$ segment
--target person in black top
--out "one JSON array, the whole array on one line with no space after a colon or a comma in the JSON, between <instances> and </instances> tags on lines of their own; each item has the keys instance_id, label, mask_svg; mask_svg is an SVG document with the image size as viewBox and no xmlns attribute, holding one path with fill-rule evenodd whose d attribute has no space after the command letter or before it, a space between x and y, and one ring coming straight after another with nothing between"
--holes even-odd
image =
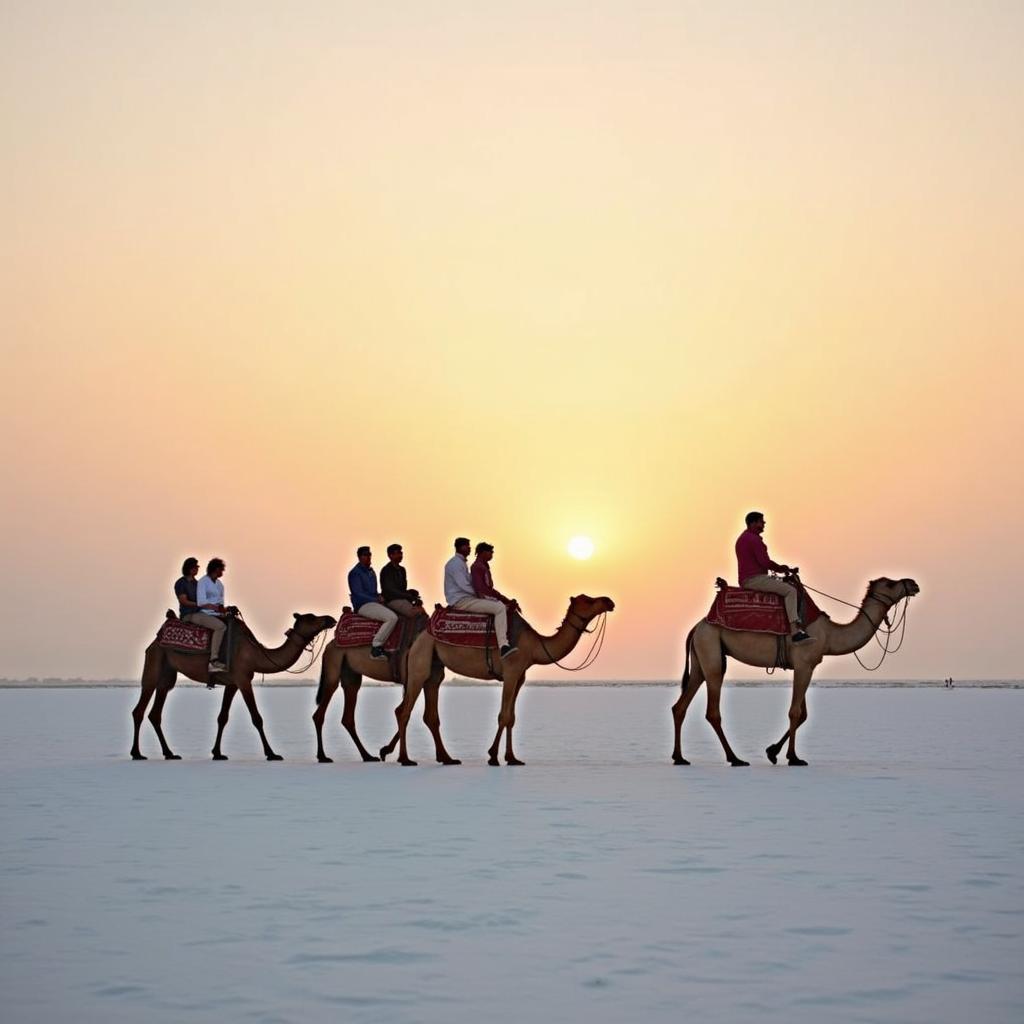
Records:
<instances>
[{"instance_id":1,"label":"person in black top","mask_svg":"<svg viewBox=\"0 0 1024 1024\"><path fill-rule=\"evenodd\" d=\"M200 612L197 597L197 577L200 561L193 556L185 560L182 566L182 576L174 583L174 592L178 600L179 608L179 618L184 621L188 621L192 616Z\"/></svg>"},{"instance_id":2,"label":"person in black top","mask_svg":"<svg viewBox=\"0 0 1024 1024\"><path fill-rule=\"evenodd\" d=\"M422 600L418 591L408 588L406 569L401 564L404 554L401 544L393 543L387 547L388 564L383 567L380 574L381 593L385 604L398 614L407 618L415 618L423 613Z\"/></svg>"}]
</instances>

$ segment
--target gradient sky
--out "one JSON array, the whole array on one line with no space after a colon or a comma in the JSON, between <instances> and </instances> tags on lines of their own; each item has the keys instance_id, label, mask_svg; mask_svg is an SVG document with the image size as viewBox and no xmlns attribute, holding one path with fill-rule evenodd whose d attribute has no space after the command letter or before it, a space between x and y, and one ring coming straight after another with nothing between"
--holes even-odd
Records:
<instances>
[{"instance_id":1,"label":"gradient sky","mask_svg":"<svg viewBox=\"0 0 1024 1024\"><path fill-rule=\"evenodd\" d=\"M555 627L572 592L609 593L618 604L592 678L668 678L680 674L683 636L711 603L714 576L736 574L732 547L749 507L765 510L772 555L801 566L808 584L856 600L873 575L913 576L921 583L904 648L882 671L887 677L1018 677L1024 547L1017 536L1023 480L1024 6L1018 3L345 2L6 3L0 7L0 340L3 370L2 676L134 677L185 555L225 557L227 596L267 641L278 639L294 611L338 612L357 544L405 543L410 580L433 603L454 534L495 543L494 578L541 628ZM571 561L564 545L577 532L595 538L592 561ZM820 674L859 678L866 674L849 657L828 662Z\"/></svg>"}]
</instances>

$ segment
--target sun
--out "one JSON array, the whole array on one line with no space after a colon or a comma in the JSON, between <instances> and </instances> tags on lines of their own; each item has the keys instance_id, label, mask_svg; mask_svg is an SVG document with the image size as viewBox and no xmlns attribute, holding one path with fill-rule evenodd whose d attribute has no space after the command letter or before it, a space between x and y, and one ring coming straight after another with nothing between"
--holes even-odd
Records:
<instances>
[{"instance_id":1,"label":"sun","mask_svg":"<svg viewBox=\"0 0 1024 1024\"><path fill-rule=\"evenodd\" d=\"M570 539L567 548L569 554L576 559L583 560L589 559L594 554L594 543L589 537L583 536L576 536Z\"/></svg>"}]
</instances>

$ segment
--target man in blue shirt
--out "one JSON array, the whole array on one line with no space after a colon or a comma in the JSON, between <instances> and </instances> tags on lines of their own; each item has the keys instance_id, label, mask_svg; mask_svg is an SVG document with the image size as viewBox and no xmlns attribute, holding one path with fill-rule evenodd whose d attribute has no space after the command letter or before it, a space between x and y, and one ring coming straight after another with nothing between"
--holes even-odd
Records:
<instances>
[{"instance_id":1,"label":"man in blue shirt","mask_svg":"<svg viewBox=\"0 0 1024 1024\"><path fill-rule=\"evenodd\" d=\"M197 596L197 576L199 565L199 560L193 556L185 560L182 566L182 576L174 583L174 590L179 606L179 618L184 621L188 621L191 616L200 612Z\"/></svg>"},{"instance_id":2,"label":"man in blue shirt","mask_svg":"<svg viewBox=\"0 0 1024 1024\"><path fill-rule=\"evenodd\" d=\"M385 605L378 591L376 573L371 567L372 556L371 549L367 546L360 546L357 550L358 563L348 573L348 581L353 609L358 614L382 623L371 643L371 658L382 660L385 656L383 647L399 619L397 614Z\"/></svg>"}]
</instances>

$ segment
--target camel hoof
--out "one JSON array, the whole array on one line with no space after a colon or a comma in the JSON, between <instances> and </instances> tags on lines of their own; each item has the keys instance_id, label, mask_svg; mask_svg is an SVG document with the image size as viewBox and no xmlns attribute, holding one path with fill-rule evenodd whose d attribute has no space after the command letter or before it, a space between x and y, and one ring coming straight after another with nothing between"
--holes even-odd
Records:
<instances>
[{"instance_id":1,"label":"camel hoof","mask_svg":"<svg viewBox=\"0 0 1024 1024\"><path fill-rule=\"evenodd\" d=\"M774 746L770 746L766 748L765 752L769 760L773 765L776 764L780 748Z\"/></svg>"},{"instance_id":2,"label":"camel hoof","mask_svg":"<svg viewBox=\"0 0 1024 1024\"><path fill-rule=\"evenodd\" d=\"M362 755L362 759L364 763L380 763L382 758L371 755L367 753Z\"/></svg>"},{"instance_id":3,"label":"camel hoof","mask_svg":"<svg viewBox=\"0 0 1024 1024\"><path fill-rule=\"evenodd\" d=\"M500 763L496 755L490 755L487 762L488 766L500 766Z\"/></svg>"},{"instance_id":4,"label":"camel hoof","mask_svg":"<svg viewBox=\"0 0 1024 1024\"><path fill-rule=\"evenodd\" d=\"M329 764L334 763L332 759L325 755L317 755L318 763L325 763Z\"/></svg>"},{"instance_id":5,"label":"camel hoof","mask_svg":"<svg viewBox=\"0 0 1024 1024\"><path fill-rule=\"evenodd\" d=\"M173 753L164 754L164 760L182 760L181 756Z\"/></svg>"},{"instance_id":6,"label":"camel hoof","mask_svg":"<svg viewBox=\"0 0 1024 1024\"><path fill-rule=\"evenodd\" d=\"M524 766L525 762L514 757L512 758L506 758L505 761L506 765L511 766Z\"/></svg>"},{"instance_id":7,"label":"camel hoof","mask_svg":"<svg viewBox=\"0 0 1024 1024\"><path fill-rule=\"evenodd\" d=\"M749 762L736 758L729 762L731 766L735 767L742 766L749 766Z\"/></svg>"},{"instance_id":8,"label":"camel hoof","mask_svg":"<svg viewBox=\"0 0 1024 1024\"><path fill-rule=\"evenodd\" d=\"M149 759L138 752L133 751L130 756L133 760L138 761L144 761Z\"/></svg>"},{"instance_id":9,"label":"camel hoof","mask_svg":"<svg viewBox=\"0 0 1024 1024\"><path fill-rule=\"evenodd\" d=\"M807 766L808 762L794 755L792 756L787 756L787 761L790 766Z\"/></svg>"},{"instance_id":10,"label":"camel hoof","mask_svg":"<svg viewBox=\"0 0 1024 1024\"><path fill-rule=\"evenodd\" d=\"M680 755L673 755L673 764L680 766L688 766L692 763Z\"/></svg>"},{"instance_id":11,"label":"camel hoof","mask_svg":"<svg viewBox=\"0 0 1024 1024\"><path fill-rule=\"evenodd\" d=\"M379 759L381 762L385 762L387 757L390 752L386 747L382 747L379 751Z\"/></svg>"},{"instance_id":12,"label":"camel hoof","mask_svg":"<svg viewBox=\"0 0 1024 1024\"><path fill-rule=\"evenodd\" d=\"M410 766L412 767L417 766L418 763L410 759L406 758L405 759L399 758L398 763L403 766Z\"/></svg>"},{"instance_id":13,"label":"camel hoof","mask_svg":"<svg viewBox=\"0 0 1024 1024\"><path fill-rule=\"evenodd\" d=\"M284 759L283 756L275 753L271 753L266 755L266 761L281 761Z\"/></svg>"},{"instance_id":14,"label":"camel hoof","mask_svg":"<svg viewBox=\"0 0 1024 1024\"><path fill-rule=\"evenodd\" d=\"M225 755L217 753L212 754L212 759L216 761L226 761L230 759Z\"/></svg>"},{"instance_id":15,"label":"camel hoof","mask_svg":"<svg viewBox=\"0 0 1024 1024\"><path fill-rule=\"evenodd\" d=\"M438 759L438 763L447 766L454 766L461 765L462 761L458 759L450 758L445 759Z\"/></svg>"}]
</instances>

